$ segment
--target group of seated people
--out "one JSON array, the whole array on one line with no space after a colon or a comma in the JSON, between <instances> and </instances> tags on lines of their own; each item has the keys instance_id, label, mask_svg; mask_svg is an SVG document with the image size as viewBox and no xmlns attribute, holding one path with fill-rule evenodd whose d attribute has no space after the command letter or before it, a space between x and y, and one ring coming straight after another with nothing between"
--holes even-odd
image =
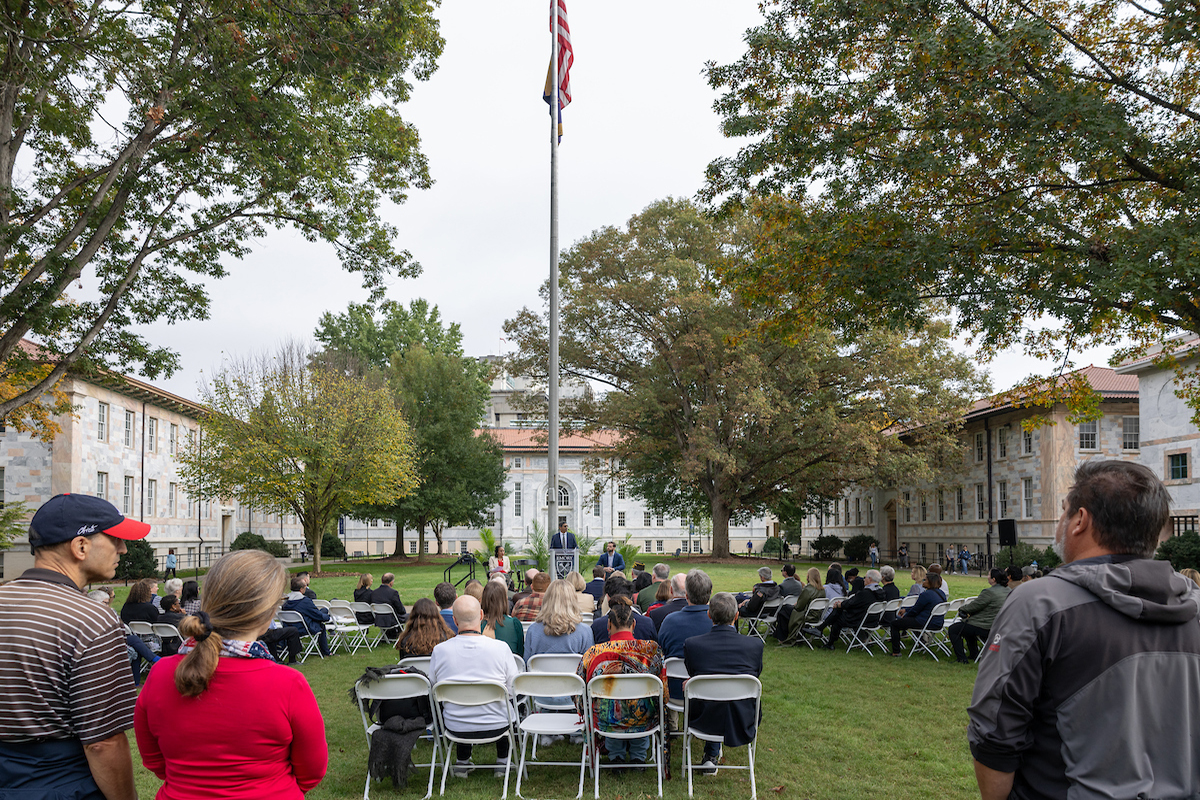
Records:
<instances>
[{"instance_id":1,"label":"group of seated people","mask_svg":"<svg viewBox=\"0 0 1200 800\"><path fill-rule=\"evenodd\" d=\"M158 595L158 581L154 578L145 578L134 583L118 615L126 626L131 622L143 622L151 624L168 624L177 627L186 615L183 598L193 607L193 612L199 610L198 583L194 580L184 581L175 577L165 582L165 594ZM182 636L161 636L157 634L140 635L130 632L125 635L134 684L141 685L143 665L152 665L161 657L175 654L182 643ZM87 593L90 598L111 608L116 593L112 587L102 587Z\"/></svg>"},{"instance_id":2,"label":"group of seated people","mask_svg":"<svg viewBox=\"0 0 1200 800\"><path fill-rule=\"evenodd\" d=\"M516 674L513 653L528 661L537 654L580 654L579 675L585 682L600 674L650 673L659 676L671 697L683 698L682 681L667 680L664 664L668 657L683 657L690 674L761 674L763 642L737 634L738 605L731 594L712 595L712 580L700 569L670 577L668 566L660 564L647 574L654 591L634 593L634 584L619 571L599 568L593 574L603 587L598 602L577 572L559 581L536 571L527 576L528 592L509 594L504 577L466 583L462 597L448 582L435 586L434 597L417 600L395 645L401 657L430 655L429 678L434 683L443 680L492 680L510 687ZM600 700L592 704L593 717L598 731L635 732L650 729L657 721L663 697L652 700L620 701ZM725 708L693 709L693 723L702 730L725 733L727 744L738 747L751 741L756 724L751 704ZM503 706L483 709L448 709L444 716L446 726L458 738L488 740L500 734L506 721ZM649 738L604 738L610 764L638 766L647 763ZM470 771L472 746L459 744L452 774L463 777ZM701 772L716 774L721 744L707 743ZM510 756L506 737L496 740L497 761L492 767L501 775ZM589 611L596 615L589 624L582 615Z\"/></svg>"}]
</instances>

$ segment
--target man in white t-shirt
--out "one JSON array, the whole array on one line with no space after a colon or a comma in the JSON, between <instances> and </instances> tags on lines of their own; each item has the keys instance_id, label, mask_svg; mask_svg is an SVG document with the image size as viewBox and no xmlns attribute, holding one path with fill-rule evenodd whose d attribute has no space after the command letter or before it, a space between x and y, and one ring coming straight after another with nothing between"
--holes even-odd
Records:
<instances>
[{"instance_id":1,"label":"man in white t-shirt","mask_svg":"<svg viewBox=\"0 0 1200 800\"><path fill-rule=\"evenodd\" d=\"M504 684L511 694L514 680L518 673L512 652L507 644L481 635L482 612L479 602L468 594L454 600L452 611L457 628L457 636L436 646L432 651L429 676L432 683L448 680L463 681L490 681ZM447 729L457 737L486 739L498 735L506 728L508 718L504 703L498 702L482 706L463 707L448 703L443 707L443 720ZM466 777L473 765L470 760L472 745L457 744L456 761L451 773L456 777ZM510 741L505 737L496 741L497 759L495 771L498 776L504 775L510 753Z\"/></svg>"}]
</instances>

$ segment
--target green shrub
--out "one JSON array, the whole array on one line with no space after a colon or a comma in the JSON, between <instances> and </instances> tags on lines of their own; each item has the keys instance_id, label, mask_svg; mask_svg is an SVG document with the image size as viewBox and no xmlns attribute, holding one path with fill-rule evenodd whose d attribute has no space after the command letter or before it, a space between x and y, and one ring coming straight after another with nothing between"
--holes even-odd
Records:
<instances>
[{"instance_id":1,"label":"green shrub","mask_svg":"<svg viewBox=\"0 0 1200 800\"><path fill-rule=\"evenodd\" d=\"M1200 569L1200 533L1194 530L1184 532L1165 541L1159 546L1155 555L1156 559L1169 561L1173 567L1177 571L1187 568Z\"/></svg>"},{"instance_id":2,"label":"green shrub","mask_svg":"<svg viewBox=\"0 0 1200 800\"><path fill-rule=\"evenodd\" d=\"M1000 568L1005 568L1011 565L1019 567L1025 567L1036 561L1040 567L1046 566L1044 562L1045 552L1026 543L1021 543L1011 548L1007 547L1001 548L995 554L995 565Z\"/></svg>"},{"instance_id":3,"label":"green shrub","mask_svg":"<svg viewBox=\"0 0 1200 800\"><path fill-rule=\"evenodd\" d=\"M843 540L835 535L831 534L823 534L814 539L811 544L816 558L834 558L838 552L843 546Z\"/></svg>"},{"instance_id":4,"label":"green shrub","mask_svg":"<svg viewBox=\"0 0 1200 800\"><path fill-rule=\"evenodd\" d=\"M247 531L238 535L230 545L230 551L248 550L250 549L266 551L267 547L267 543L264 537L258 534Z\"/></svg>"},{"instance_id":5,"label":"green shrub","mask_svg":"<svg viewBox=\"0 0 1200 800\"><path fill-rule=\"evenodd\" d=\"M346 551L343 543L336 533L332 532L327 532L323 537L321 543L321 557L327 559L344 560L346 556Z\"/></svg>"},{"instance_id":6,"label":"green shrub","mask_svg":"<svg viewBox=\"0 0 1200 800\"><path fill-rule=\"evenodd\" d=\"M1042 557L1038 559L1039 569L1048 569L1058 567L1062 562L1058 555L1054 550L1052 546L1048 546L1043 552Z\"/></svg>"},{"instance_id":7,"label":"green shrub","mask_svg":"<svg viewBox=\"0 0 1200 800\"><path fill-rule=\"evenodd\" d=\"M857 534L846 541L843 548L845 558L850 561L864 562L867 560L869 549L872 544L878 544L877 538L868 534Z\"/></svg>"},{"instance_id":8,"label":"green shrub","mask_svg":"<svg viewBox=\"0 0 1200 800\"><path fill-rule=\"evenodd\" d=\"M127 552L120 556L116 574L116 579L135 579L158 576L158 567L153 548L149 543L143 539L139 540L130 540L126 542Z\"/></svg>"},{"instance_id":9,"label":"green shrub","mask_svg":"<svg viewBox=\"0 0 1200 800\"><path fill-rule=\"evenodd\" d=\"M765 542L762 549L763 555L776 555L783 551L785 546L783 539L776 537L768 537Z\"/></svg>"}]
</instances>

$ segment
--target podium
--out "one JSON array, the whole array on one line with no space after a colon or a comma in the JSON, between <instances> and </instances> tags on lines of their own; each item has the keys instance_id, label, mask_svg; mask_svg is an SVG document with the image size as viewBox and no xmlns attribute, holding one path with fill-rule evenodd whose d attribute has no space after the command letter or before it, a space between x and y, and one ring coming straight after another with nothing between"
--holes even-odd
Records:
<instances>
[{"instance_id":1,"label":"podium","mask_svg":"<svg viewBox=\"0 0 1200 800\"><path fill-rule=\"evenodd\" d=\"M564 579L569 572L578 571L578 561L579 553L578 549L550 549L550 560L551 574L554 579Z\"/></svg>"}]
</instances>

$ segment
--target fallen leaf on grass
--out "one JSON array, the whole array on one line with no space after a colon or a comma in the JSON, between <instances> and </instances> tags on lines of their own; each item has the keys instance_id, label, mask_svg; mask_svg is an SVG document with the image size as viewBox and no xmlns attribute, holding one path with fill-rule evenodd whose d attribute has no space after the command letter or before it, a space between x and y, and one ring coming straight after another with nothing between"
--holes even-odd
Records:
<instances>
[{"instance_id":1,"label":"fallen leaf on grass","mask_svg":"<svg viewBox=\"0 0 1200 800\"><path fill-rule=\"evenodd\" d=\"M781 786L774 787L770 790L776 793L781 793L785 789L785 785L779 785Z\"/></svg>"}]
</instances>

